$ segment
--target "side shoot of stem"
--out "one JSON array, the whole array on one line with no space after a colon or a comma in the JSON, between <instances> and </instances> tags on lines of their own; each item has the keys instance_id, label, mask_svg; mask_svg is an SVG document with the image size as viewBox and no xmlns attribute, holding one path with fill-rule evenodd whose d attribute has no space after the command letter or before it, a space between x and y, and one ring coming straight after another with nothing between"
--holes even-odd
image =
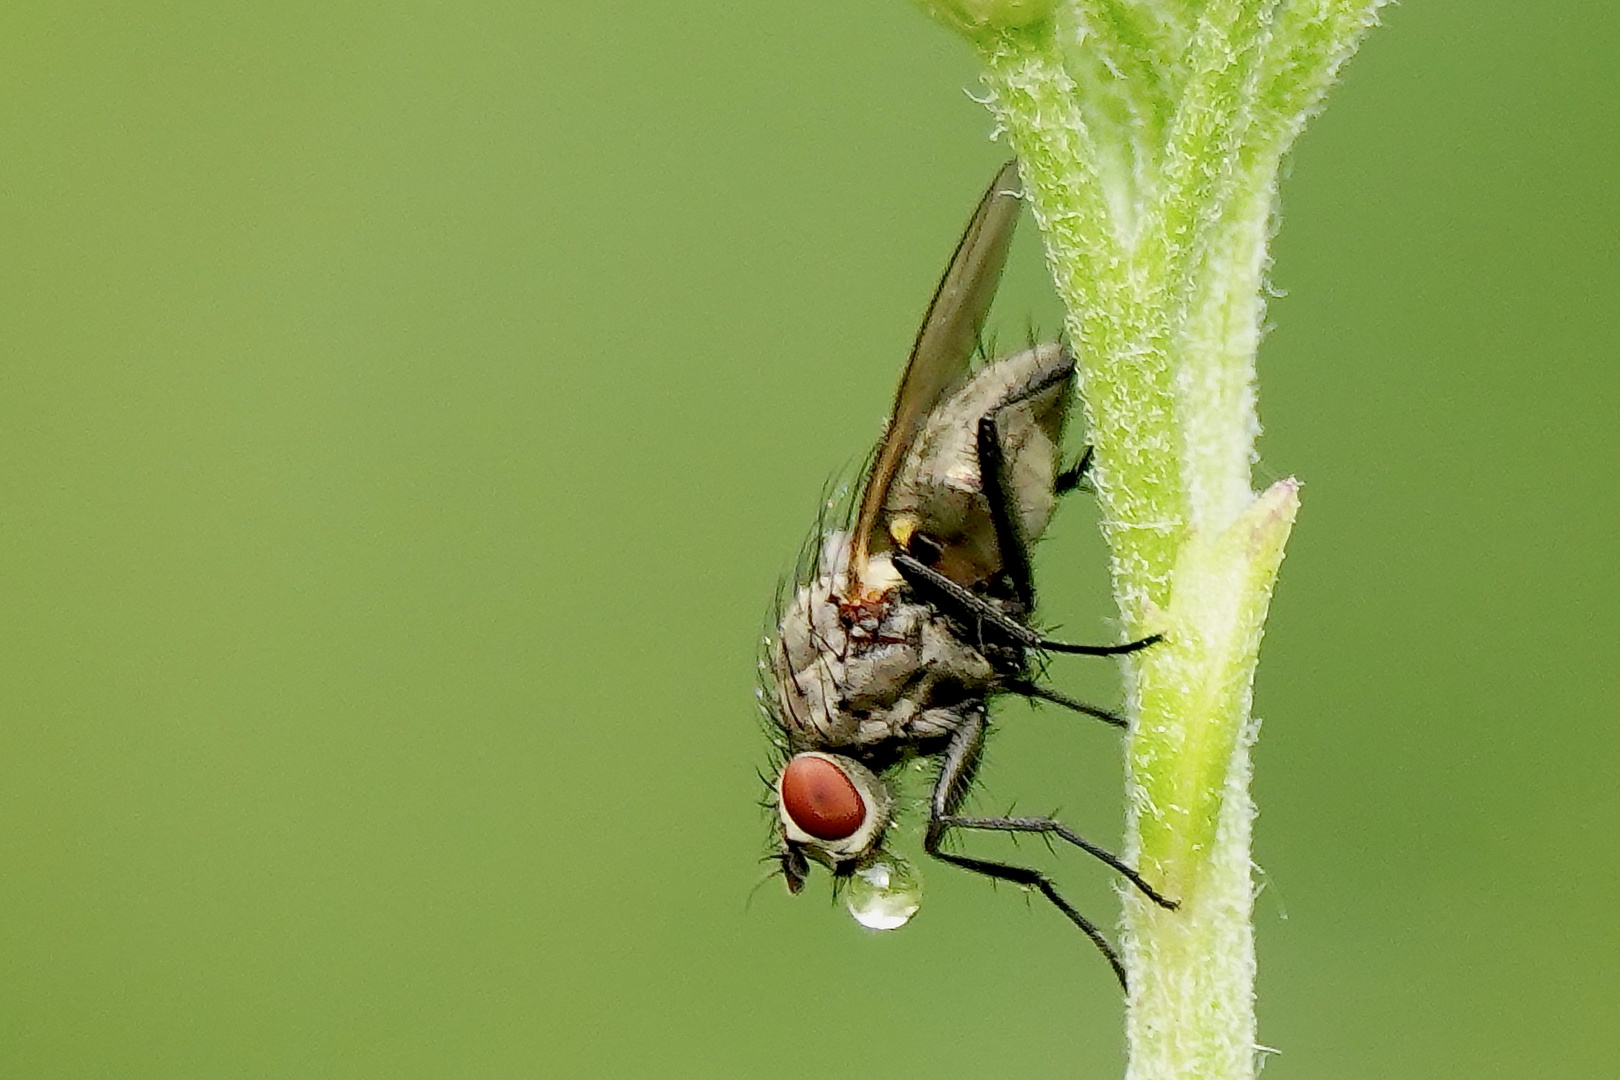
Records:
<instances>
[{"instance_id":1,"label":"side shoot of stem","mask_svg":"<svg viewBox=\"0 0 1620 1080\"><path fill-rule=\"evenodd\" d=\"M1016 153L1076 352L1116 597L1127 634L1165 633L1166 642L1134 658L1127 671L1133 726L1128 753L1128 857L1182 908L1170 913L1126 896L1124 946L1131 982L1127 1029L1131 1080L1248 1080L1255 1072L1249 764L1251 689L1267 607L1299 501L1298 483L1286 479L1255 496L1249 479L1257 433L1255 359L1263 310L1261 295L1281 160L1371 26L1383 0L918 0L926 10L970 39L981 55L996 117Z\"/></svg>"}]
</instances>

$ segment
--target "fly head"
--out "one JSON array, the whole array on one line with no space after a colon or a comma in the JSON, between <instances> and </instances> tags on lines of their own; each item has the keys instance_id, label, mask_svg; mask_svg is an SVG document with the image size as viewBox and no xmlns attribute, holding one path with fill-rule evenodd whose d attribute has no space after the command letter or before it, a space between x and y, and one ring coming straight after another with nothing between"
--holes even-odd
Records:
<instances>
[{"instance_id":1,"label":"fly head","mask_svg":"<svg viewBox=\"0 0 1620 1080\"><path fill-rule=\"evenodd\" d=\"M894 795L886 781L851 757L818 751L806 751L789 759L774 783L782 841L779 863L790 892L799 893L807 876L811 859L822 864L839 876L848 875L879 848L893 815Z\"/></svg>"}]
</instances>

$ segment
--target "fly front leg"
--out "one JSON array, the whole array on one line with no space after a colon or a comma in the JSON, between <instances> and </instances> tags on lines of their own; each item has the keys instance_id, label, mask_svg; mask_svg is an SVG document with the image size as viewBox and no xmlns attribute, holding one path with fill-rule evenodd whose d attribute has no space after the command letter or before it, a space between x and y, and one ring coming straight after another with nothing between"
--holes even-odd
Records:
<instances>
[{"instance_id":1,"label":"fly front leg","mask_svg":"<svg viewBox=\"0 0 1620 1080\"><path fill-rule=\"evenodd\" d=\"M1162 896L1134 869L1106 850L1090 842L1052 817L971 817L955 813L979 765L987 722L984 710L979 708L966 715L946 751L931 799L928 837L936 840L948 830L957 828L999 832L1056 835L1103 862L1121 874L1149 899L1159 906L1174 910L1179 904Z\"/></svg>"},{"instance_id":2,"label":"fly front leg","mask_svg":"<svg viewBox=\"0 0 1620 1080\"><path fill-rule=\"evenodd\" d=\"M1110 964L1122 988L1127 988L1126 973L1118 954L1099 929L1068 902L1045 875L1035 869L961 855L942 850L941 845L949 829L965 827L963 823L990 819L960 818L954 815L980 764L987 721L985 711L981 708L967 713L945 752L930 802L930 817L923 845L928 854L944 862L987 877L1038 890L1093 942Z\"/></svg>"},{"instance_id":3,"label":"fly front leg","mask_svg":"<svg viewBox=\"0 0 1620 1080\"><path fill-rule=\"evenodd\" d=\"M941 819L945 827L1024 834L1056 835L1103 862L1121 874L1145 896L1155 904L1168 910L1176 910L1180 903L1163 897L1134 869L1106 850L1088 841L1055 819L1046 817L972 817L951 815Z\"/></svg>"}]
</instances>

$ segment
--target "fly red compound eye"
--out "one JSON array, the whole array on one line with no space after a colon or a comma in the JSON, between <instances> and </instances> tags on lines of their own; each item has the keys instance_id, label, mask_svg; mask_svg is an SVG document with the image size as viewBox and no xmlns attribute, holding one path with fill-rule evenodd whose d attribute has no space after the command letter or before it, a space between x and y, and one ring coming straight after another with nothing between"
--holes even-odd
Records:
<instances>
[{"instance_id":1,"label":"fly red compound eye","mask_svg":"<svg viewBox=\"0 0 1620 1080\"><path fill-rule=\"evenodd\" d=\"M837 765L821 757L803 755L792 759L783 773L780 788L784 810L798 827L814 838L826 841L836 841L848 838L859 830L866 818L866 804L852 781Z\"/></svg>"}]
</instances>

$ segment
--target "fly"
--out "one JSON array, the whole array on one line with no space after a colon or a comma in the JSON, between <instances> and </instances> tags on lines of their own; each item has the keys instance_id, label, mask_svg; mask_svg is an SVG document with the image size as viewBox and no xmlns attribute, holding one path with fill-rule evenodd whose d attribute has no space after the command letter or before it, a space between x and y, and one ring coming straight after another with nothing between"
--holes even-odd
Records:
<instances>
[{"instance_id":1,"label":"fly","mask_svg":"<svg viewBox=\"0 0 1620 1080\"><path fill-rule=\"evenodd\" d=\"M809 563L778 603L777 632L767 641L761 697L784 761L771 786L780 828L777 861L791 893L801 891L813 860L831 870L837 883L863 892L867 926L898 927L917 909L903 862L882 850L895 805L893 775L909 760L934 757L939 763L929 802L924 848L931 857L981 875L1039 891L1096 944L1124 985L1124 966L1105 936L1036 869L945 851L946 838L958 830L1055 836L1102 860L1163 908L1175 908L1127 864L1050 817L967 817L958 812L979 768L992 697L1008 694L1049 701L1122 727L1124 719L1043 686L1036 661L1044 652L1107 656L1131 653L1159 641L1157 635L1118 645L1075 645L1048 639L1030 625L1036 604L1029 549L1043 534L1059 497L1079 487L1091 455L1064 469L1059 447L1075 379L1075 359L1062 343L1044 344L970 368L1021 209L1017 163L1003 165L981 199L940 281L915 340L887 427L868 467L851 524L816 538Z\"/></svg>"}]
</instances>

